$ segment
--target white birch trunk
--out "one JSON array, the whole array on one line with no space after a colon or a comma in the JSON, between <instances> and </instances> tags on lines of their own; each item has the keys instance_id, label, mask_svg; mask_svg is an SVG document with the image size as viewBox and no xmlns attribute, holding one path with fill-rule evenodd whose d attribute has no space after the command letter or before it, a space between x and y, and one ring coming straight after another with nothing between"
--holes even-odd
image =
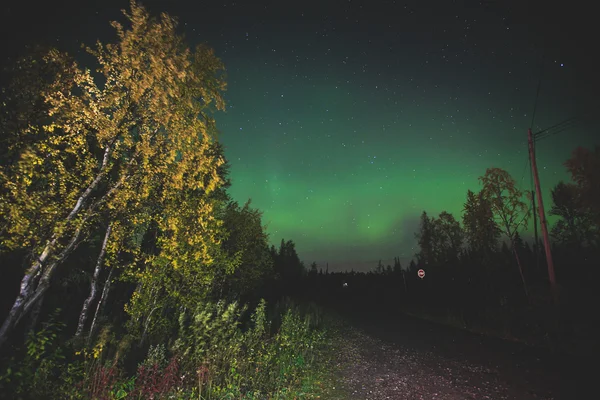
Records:
<instances>
[{"instance_id":1,"label":"white birch trunk","mask_svg":"<svg viewBox=\"0 0 600 400\"><path fill-rule=\"evenodd\" d=\"M95 300L98 287L98 281L102 267L108 241L113 226L109 224L106 230L100 253L97 260L93 275L91 280L89 296L85 300L79 317L77 329L74 337L80 337L82 333L88 317L90 304Z\"/></svg>"},{"instance_id":2,"label":"white birch trunk","mask_svg":"<svg viewBox=\"0 0 600 400\"><path fill-rule=\"evenodd\" d=\"M44 269L44 264L48 259L55 252L57 243L62 238L58 233L54 233L39 256L28 269L22 279L19 292L11 309L8 315L0 328L0 349L6 341L10 333L21 319L31 307L35 301L39 300L49 286L49 280L56 266L73 248L81 232L82 222L74 234L72 239L66 249L62 252L57 261L52 261L48 267ZM95 178L78 199L75 205L66 218L66 222L73 220L79 213L92 192L107 173L107 167L112 147L108 146L105 150L100 170ZM40 281L36 284L37 277L41 274Z\"/></svg>"},{"instance_id":3,"label":"white birch trunk","mask_svg":"<svg viewBox=\"0 0 600 400\"><path fill-rule=\"evenodd\" d=\"M111 268L105 282L100 300L98 302L90 328L88 335L88 342L92 338L97 319L99 314L103 308L110 289L111 279L113 269Z\"/></svg>"}]
</instances>

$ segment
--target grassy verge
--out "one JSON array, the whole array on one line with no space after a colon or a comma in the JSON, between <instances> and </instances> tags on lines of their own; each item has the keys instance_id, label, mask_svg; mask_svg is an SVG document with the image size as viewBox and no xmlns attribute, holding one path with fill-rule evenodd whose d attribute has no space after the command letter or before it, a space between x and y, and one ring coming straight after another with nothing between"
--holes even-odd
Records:
<instances>
[{"instance_id":1,"label":"grassy verge","mask_svg":"<svg viewBox=\"0 0 600 400\"><path fill-rule=\"evenodd\" d=\"M45 398L50 399L232 399L248 400L253 399L344 399L337 385L335 358L339 339L336 322L314 305L300 305L289 302L280 304L269 311L263 301L256 309L244 318L245 309L234 303L204 303L192 312L179 314L179 329L176 336L150 347L141 362L132 363L130 351L134 345L131 337L116 337L107 326L94 345L82 348L60 340L62 326L54 320L49 321L42 329L28 338L25 348L3 363L0 373L0 393L13 399Z\"/></svg>"}]
</instances>

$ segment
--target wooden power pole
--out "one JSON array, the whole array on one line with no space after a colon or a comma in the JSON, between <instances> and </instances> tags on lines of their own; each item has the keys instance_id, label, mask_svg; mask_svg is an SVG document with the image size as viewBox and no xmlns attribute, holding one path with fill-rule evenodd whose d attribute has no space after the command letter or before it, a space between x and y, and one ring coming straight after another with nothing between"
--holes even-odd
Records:
<instances>
[{"instance_id":1,"label":"wooden power pole","mask_svg":"<svg viewBox=\"0 0 600 400\"><path fill-rule=\"evenodd\" d=\"M532 210L534 210L533 220L534 224L534 239L535 247L534 247L536 262L536 273L540 273L540 267L539 263L540 259L539 254L540 256L539 249L539 244L537 224L537 218L535 215L536 206L535 205L536 198L535 194L535 190L531 190L532 202Z\"/></svg>"},{"instance_id":2,"label":"wooden power pole","mask_svg":"<svg viewBox=\"0 0 600 400\"><path fill-rule=\"evenodd\" d=\"M528 130L528 137L529 151L532 171L533 171L536 194L537 194L538 212L543 238L548 271L549 282L554 302L558 303L558 296L555 275L554 266L552 257L550 244L542 197L542 195L536 162L533 135L530 127Z\"/></svg>"}]
</instances>

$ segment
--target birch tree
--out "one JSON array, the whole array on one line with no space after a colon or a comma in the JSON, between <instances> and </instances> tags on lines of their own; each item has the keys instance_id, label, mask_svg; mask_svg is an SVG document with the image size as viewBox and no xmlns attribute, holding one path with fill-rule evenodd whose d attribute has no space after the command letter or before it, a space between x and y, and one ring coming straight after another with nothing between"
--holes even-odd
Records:
<instances>
[{"instance_id":1,"label":"birch tree","mask_svg":"<svg viewBox=\"0 0 600 400\"><path fill-rule=\"evenodd\" d=\"M98 215L107 213L113 218L125 215L133 226L144 226L155 218L161 227L162 268L200 268L211 264L214 257L211 252L219 242L219 223L213 216L214 204L204 198L221 185L217 170L224 160L208 151L214 142L215 124L212 113L225 108L221 93L225 88L222 63L208 47L200 45L192 51L184 45L182 36L176 32L176 20L163 13L159 19L151 18L144 8L132 1L130 13L124 12L130 26L126 28L118 22L111 23L117 34L117 43L104 45L99 42L87 51L99 62L96 75L73 62L68 65L70 88L65 90L61 75L43 94L50 122L39 127L29 126L16 133L20 135L39 135L40 139L24 149L15 163L0 170L0 212L2 220L2 245L11 248L29 248L33 256L24 274L17 297L0 330L0 346L19 321L50 287L55 270L86 236ZM67 56L53 49L46 55L46 60L66 60Z\"/></svg>"},{"instance_id":2,"label":"birch tree","mask_svg":"<svg viewBox=\"0 0 600 400\"><path fill-rule=\"evenodd\" d=\"M1 102L0 113L0 165L5 167L15 163L24 149L42 138L40 134L43 125L49 123L48 108L44 96L49 90L65 92L73 85L73 69L72 61L67 57L47 57L50 49L36 46L28 49L25 55L3 69L2 73L7 82L0 92Z\"/></svg>"},{"instance_id":3,"label":"birch tree","mask_svg":"<svg viewBox=\"0 0 600 400\"><path fill-rule=\"evenodd\" d=\"M90 307L93 301L95 300L98 288L98 282L104 261L106 251L112 228L110 224L107 227L99 255L97 259L93 274L91 279L89 296L85 299L79 319L75 336L80 337L83 332L88 316Z\"/></svg>"},{"instance_id":4,"label":"birch tree","mask_svg":"<svg viewBox=\"0 0 600 400\"><path fill-rule=\"evenodd\" d=\"M488 168L484 176L480 177L479 179L483 186L481 193L484 200L489 203L495 221L500 228L502 232L509 240L511 244L512 251L516 259L525 294L528 297L528 291L520 258L516 250L515 243L515 239L518 232L523 226L526 226L530 213L527 205L530 201L524 202L524 193L516 187L516 183L507 171L499 168Z\"/></svg>"}]
</instances>

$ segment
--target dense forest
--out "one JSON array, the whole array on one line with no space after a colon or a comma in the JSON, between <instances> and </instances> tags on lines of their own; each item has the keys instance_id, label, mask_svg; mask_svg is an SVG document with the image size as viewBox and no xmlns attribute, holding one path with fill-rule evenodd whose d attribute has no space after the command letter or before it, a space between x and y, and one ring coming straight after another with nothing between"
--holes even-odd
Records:
<instances>
[{"instance_id":1,"label":"dense forest","mask_svg":"<svg viewBox=\"0 0 600 400\"><path fill-rule=\"evenodd\" d=\"M170 15L153 16L133 1L124 24L113 22L117 40L85 49L96 65L87 65L56 49L36 47L6 70L7 83L2 90L0 160L0 262L2 269L0 348L0 394L6 398L109 399L134 398L333 398L331 362L340 315L364 311L390 318L400 312L539 346L575 353L597 351L598 299L595 283L600 277L600 149L577 148L565 165L573 180L553 187L549 213L558 218L551 228L552 248L558 284L557 298L552 297L542 242L530 243L520 237L534 216L531 196L505 171L495 167L482 172L480 192L467 191L461 217L444 212L435 217L423 212L417 237L419 249L409 266L379 264L373 272L328 272L327 266L302 263L292 240L282 240L278 247L271 245L260 212L249 200L242 205L230 197L229 165L217 136L216 112L224 109L225 67L207 45L189 49ZM422 279L416 275L419 268L427 273Z\"/></svg>"}]
</instances>

